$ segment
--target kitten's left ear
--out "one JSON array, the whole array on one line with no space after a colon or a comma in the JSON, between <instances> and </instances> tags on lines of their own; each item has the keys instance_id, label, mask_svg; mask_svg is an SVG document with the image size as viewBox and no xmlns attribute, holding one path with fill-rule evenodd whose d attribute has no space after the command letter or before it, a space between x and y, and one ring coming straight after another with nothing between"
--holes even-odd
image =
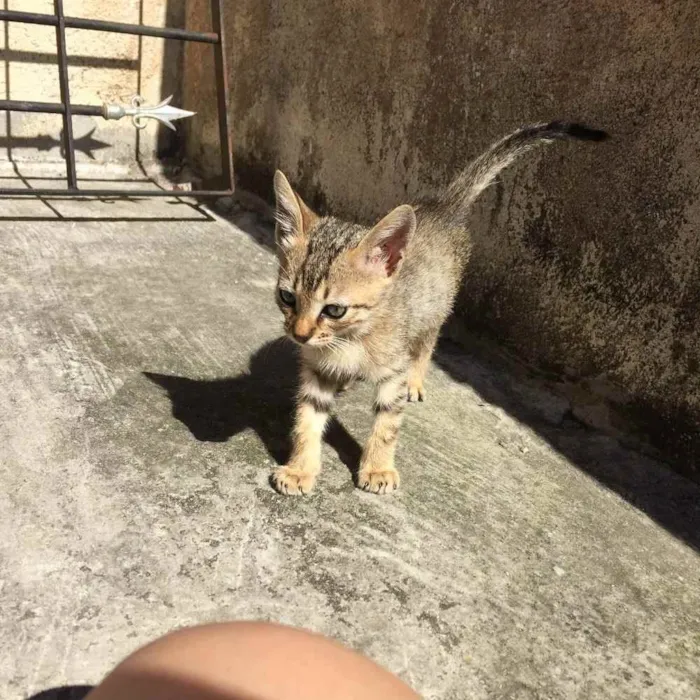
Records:
<instances>
[{"instance_id":1,"label":"kitten's left ear","mask_svg":"<svg viewBox=\"0 0 700 700\"><path fill-rule=\"evenodd\" d=\"M276 198L276 213L277 229L276 233L277 243L283 248L288 248L296 242L305 239L309 231L318 220L318 216L307 206L301 198L292 188L285 175L279 169L274 175L274 186Z\"/></svg>"},{"instance_id":2,"label":"kitten's left ear","mask_svg":"<svg viewBox=\"0 0 700 700\"><path fill-rule=\"evenodd\" d=\"M390 278L398 269L403 259L405 248L416 227L416 219L414 209L409 205L401 205L393 210L378 223L365 237L357 250L359 254L358 260L360 267Z\"/></svg>"}]
</instances>

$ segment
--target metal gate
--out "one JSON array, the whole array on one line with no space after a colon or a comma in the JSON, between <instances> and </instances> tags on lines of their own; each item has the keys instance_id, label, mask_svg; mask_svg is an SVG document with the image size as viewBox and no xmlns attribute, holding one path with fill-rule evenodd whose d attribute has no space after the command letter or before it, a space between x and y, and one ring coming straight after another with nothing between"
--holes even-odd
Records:
<instances>
[{"instance_id":1,"label":"metal gate","mask_svg":"<svg viewBox=\"0 0 700 700\"><path fill-rule=\"evenodd\" d=\"M52 113L63 115L63 142L65 155L68 187L64 189L34 189L0 188L0 195L27 196L67 195L124 197L142 196L146 197L179 195L197 197L230 195L233 190L233 174L227 104L227 81L221 0L211 0L212 33L194 32L186 30L102 21L92 19L65 17L63 10L63 0L54 0L54 15L5 10L0 10L0 20L56 27L57 56L61 102L57 103L0 100L0 111ZM65 32L66 28L71 28L157 37L166 39L207 43L214 46L221 168L224 186L219 190L197 190L184 192L179 190L109 189L80 189L77 185L72 115L98 116L107 119L118 119L131 115L136 128L142 128L144 119L153 118L174 129L170 121L194 114L169 106L169 99L154 107L144 107L136 101L130 106L113 104L93 105L71 105Z\"/></svg>"}]
</instances>

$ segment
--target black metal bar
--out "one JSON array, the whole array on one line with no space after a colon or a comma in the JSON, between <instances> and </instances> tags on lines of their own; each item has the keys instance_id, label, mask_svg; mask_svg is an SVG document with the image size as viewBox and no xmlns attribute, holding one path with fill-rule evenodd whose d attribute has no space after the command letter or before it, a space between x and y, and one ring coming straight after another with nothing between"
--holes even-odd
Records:
<instances>
[{"instance_id":1,"label":"black metal bar","mask_svg":"<svg viewBox=\"0 0 700 700\"><path fill-rule=\"evenodd\" d=\"M215 47L215 64L218 110L219 140L223 181L229 190L233 190L234 186L231 139L229 127L228 112L228 79L226 67L222 5L220 0L211 0L212 29L221 38Z\"/></svg>"},{"instance_id":2,"label":"black metal bar","mask_svg":"<svg viewBox=\"0 0 700 700\"><path fill-rule=\"evenodd\" d=\"M65 27L70 28L128 34L149 36L172 39L176 39L214 44L218 44L220 40L218 33L196 32L174 28L161 28L157 27L70 17L65 17ZM5 10L0 10L0 20L51 26L58 26L57 16L44 14Z\"/></svg>"},{"instance_id":3,"label":"black metal bar","mask_svg":"<svg viewBox=\"0 0 700 700\"><path fill-rule=\"evenodd\" d=\"M11 100L0 100L0 111L11 111L43 113L65 114L65 104L59 103L34 102ZM71 105L71 111L74 115L89 116L103 116L103 111L101 106L86 105Z\"/></svg>"},{"instance_id":4,"label":"black metal bar","mask_svg":"<svg viewBox=\"0 0 700 700\"><path fill-rule=\"evenodd\" d=\"M174 197L178 198L207 197L220 197L234 194L231 190L194 190L190 191L180 190L135 190L83 189L72 191L57 189L32 189L0 188L0 196L37 196L43 197L52 196L60 198L91 197Z\"/></svg>"},{"instance_id":5,"label":"black metal bar","mask_svg":"<svg viewBox=\"0 0 700 700\"><path fill-rule=\"evenodd\" d=\"M39 189L0 188L0 196L9 197L68 198L83 197L145 197L198 198L219 197L233 194L234 186L231 150L231 138L228 119L228 83L226 67L221 0L211 0L211 14L214 33L193 32L185 30L153 27L76 18L66 18L63 13L63 0L54 0L55 15L0 10L0 20L22 22L56 27L59 80L62 103L55 103L9 100L0 100L0 111L12 111L62 114L64 124L64 142L67 171L68 189L45 188ZM225 189L215 190L175 190L77 189L74 143L72 127L72 115L104 116L103 107L88 105L71 105L68 75L68 61L65 34L65 28L74 28L195 41L214 44L222 173L225 183Z\"/></svg>"},{"instance_id":6,"label":"black metal bar","mask_svg":"<svg viewBox=\"0 0 700 700\"><path fill-rule=\"evenodd\" d=\"M64 109L63 116L63 132L68 188L77 189L77 182L73 136L72 113L70 101L70 94L68 74L65 26L65 20L63 12L63 0L54 0L54 7L58 23L56 27L56 35L58 59L60 94Z\"/></svg>"}]
</instances>

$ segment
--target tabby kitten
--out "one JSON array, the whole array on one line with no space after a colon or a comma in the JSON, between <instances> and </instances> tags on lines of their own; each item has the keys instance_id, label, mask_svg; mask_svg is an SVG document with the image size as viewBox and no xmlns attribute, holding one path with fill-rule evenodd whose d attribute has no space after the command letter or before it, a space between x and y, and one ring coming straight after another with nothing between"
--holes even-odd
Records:
<instances>
[{"instance_id":1,"label":"tabby kitten","mask_svg":"<svg viewBox=\"0 0 700 700\"><path fill-rule=\"evenodd\" d=\"M376 384L374 427L362 455L357 480L358 487L381 495L399 487L400 476L394 465L395 447L406 401L424 401L424 379L440 328L451 311L470 253L470 242L465 226L469 207L500 171L536 145L567 138L595 141L606 139L606 133L572 123L555 122L523 128L502 139L467 167L436 200L397 207L371 228L314 213L293 190L285 176L277 170L274 180L277 205L276 239L279 259L277 302L284 316L284 331L301 345L301 374L292 451L288 464L275 470L271 482L283 494L309 494L320 471L322 437L336 393L353 380L363 378Z\"/></svg>"}]
</instances>

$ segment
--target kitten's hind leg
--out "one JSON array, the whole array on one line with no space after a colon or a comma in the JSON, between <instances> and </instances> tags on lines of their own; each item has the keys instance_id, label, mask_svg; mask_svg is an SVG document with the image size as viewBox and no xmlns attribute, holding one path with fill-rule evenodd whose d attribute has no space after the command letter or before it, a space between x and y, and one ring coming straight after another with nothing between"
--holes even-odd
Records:
<instances>
[{"instance_id":1,"label":"kitten's hind leg","mask_svg":"<svg viewBox=\"0 0 700 700\"><path fill-rule=\"evenodd\" d=\"M378 385L375 401L376 417L370 437L363 452L357 479L357 486L366 491L381 494L388 493L398 488L400 481L399 474L394 465L394 458L399 429L401 424L405 405L407 388L405 370L392 375Z\"/></svg>"},{"instance_id":2,"label":"kitten's hind leg","mask_svg":"<svg viewBox=\"0 0 700 700\"><path fill-rule=\"evenodd\" d=\"M310 367L302 366L300 388L297 404L292 453L288 464L275 470L270 481L277 491L285 495L307 495L314 487L317 476L321 469L321 453L322 439L337 388L336 384L322 377Z\"/></svg>"},{"instance_id":3,"label":"kitten's hind leg","mask_svg":"<svg viewBox=\"0 0 700 700\"><path fill-rule=\"evenodd\" d=\"M437 339L439 330L429 332L416 341L411 353L412 361L408 376L407 399L410 402L421 402L425 400L426 394L424 387L424 380Z\"/></svg>"}]
</instances>

